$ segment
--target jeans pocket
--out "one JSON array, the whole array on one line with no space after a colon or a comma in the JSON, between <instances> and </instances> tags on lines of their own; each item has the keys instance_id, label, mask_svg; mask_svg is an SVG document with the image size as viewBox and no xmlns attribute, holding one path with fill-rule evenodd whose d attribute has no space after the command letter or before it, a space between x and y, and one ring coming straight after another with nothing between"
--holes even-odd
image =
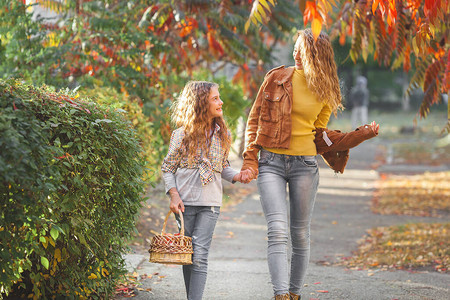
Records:
<instances>
[{"instance_id":1,"label":"jeans pocket","mask_svg":"<svg viewBox=\"0 0 450 300\"><path fill-rule=\"evenodd\" d=\"M212 211L214 215L219 215L220 213L220 207L218 206L211 206L211 211Z\"/></svg>"},{"instance_id":2,"label":"jeans pocket","mask_svg":"<svg viewBox=\"0 0 450 300\"><path fill-rule=\"evenodd\" d=\"M269 164L271 156L271 153L269 151L262 149L260 152L260 156L258 161L258 165L261 166L261 165L265 165Z\"/></svg>"},{"instance_id":3,"label":"jeans pocket","mask_svg":"<svg viewBox=\"0 0 450 300\"><path fill-rule=\"evenodd\" d=\"M315 156L303 156L303 160L302 161L306 166L311 167L317 167L317 160Z\"/></svg>"}]
</instances>

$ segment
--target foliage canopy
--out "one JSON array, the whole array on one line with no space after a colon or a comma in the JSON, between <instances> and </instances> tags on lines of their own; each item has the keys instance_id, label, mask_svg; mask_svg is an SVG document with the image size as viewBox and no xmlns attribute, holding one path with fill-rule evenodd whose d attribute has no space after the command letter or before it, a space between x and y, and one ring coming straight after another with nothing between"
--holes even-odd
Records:
<instances>
[{"instance_id":1,"label":"foliage canopy","mask_svg":"<svg viewBox=\"0 0 450 300\"><path fill-rule=\"evenodd\" d=\"M152 161L159 162L166 151L165 146L170 136L170 129L167 112L173 99L185 83L204 69L218 75L226 64L232 65L238 70L233 80L234 85L243 87L244 95L251 98L258 90L264 71L263 64L271 60L271 50L295 25L296 12L291 1L281 0L272 21L261 29L252 28L247 32L243 31L250 7L249 0L231 1L174 1L170 0L156 1L122 1L118 0L82 1L61 1L49 0L39 1L39 4L59 14L56 18L34 16L29 12L35 9L36 1L28 6L19 1L11 0L0 0L0 34L1 38L0 57L0 74L5 78L22 78L37 84L44 83L60 88L67 87L74 88L81 85L81 91L85 88L110 87L123 94L126 98L142 107L153 135L149 146L153 152ZM227 113L234 116L244 116L245 112L240 104L241 100L230 97L224 104L233 103ZM209 80L217 80L215 75ZM220 94L227 95L223 89Z\"/></svg>"},{"instance_id":2,"label":"foliage canopy","mask_svg":"<svg viewBox=\"0 0 450 300\"><path fill-rule=\"evenodd\" d=\"M430 106L441 101L440 93L448 93L450 86L450 61L449 42L450 2L445 0L361 0L357 1L349 0L340 1L332 0L317 0L311 1L299 0L299 9L303 14L304 27L310 22L313 33L317 37L323 27L330 27L331 37L338 37L341 45L345 44L347 37L351 37L352 46L350 52L350 56L355 63L360 56L366 61L369 54L373 54L375 59L380 63L395 69L403 65L404 72L408 72L411 67L411 62L415 56L415 71L411 79L408 93L419 86L425 93L419 112L421 117L426 117L430 110ZM254 23L261 22L268 22L270 16L266 0L255 0L250 18ZM263 10L263 18L260 17Z\"/></svg>"}]
</instances>

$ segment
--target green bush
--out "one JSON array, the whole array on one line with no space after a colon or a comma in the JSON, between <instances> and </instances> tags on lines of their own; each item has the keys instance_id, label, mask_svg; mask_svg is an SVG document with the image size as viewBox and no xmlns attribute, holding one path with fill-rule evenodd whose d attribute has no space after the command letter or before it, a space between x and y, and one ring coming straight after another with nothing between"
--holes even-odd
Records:
<instances>
[{"instance_id":1,"label":"green bush","mask_svg":"<svg viewBox=\"0 0 450 300\"><path fill-rule=\"evenodd\" d=\"M111 294L116 282L125 271L122 257L128 237L132 234L144 191L142 176L144 171L142 150L132 125L119 111L78 99L72 92L58 93L45 87L37 88L14 81L0 81L0 290L0 296L44 298L104 298Z\"/></svg>"},{"instance_id":2,"label":"green bush","mask_svg":"<svg viewBox=\"0 0 450 300\"><path fill-rule=\"evenodd\" d=\"M101 85L101 82L96 82L96 88L82 88L78 90L78 93L85 98L94 98L96 103L107 106L110 109L114 109L125 110L127 113L127 117L135 128L143 149L143 155L145 158L145 165L144 180L149 183L154 184L159 178L159 168L161 161L160 157L161 155L158 151L154 151L158 142L153 129L149 117L144 114L142 108L143 104L137 97L133 97L126 93L120 93L113 88Z\"/></svg>"}]
</instances>

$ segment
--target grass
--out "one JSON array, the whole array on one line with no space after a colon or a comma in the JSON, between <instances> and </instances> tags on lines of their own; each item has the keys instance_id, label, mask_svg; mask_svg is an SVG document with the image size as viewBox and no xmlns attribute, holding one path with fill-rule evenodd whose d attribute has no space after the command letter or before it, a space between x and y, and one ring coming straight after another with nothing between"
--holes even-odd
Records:
<instances>
[{"instance_id":1,"label":"grass","mask_svg":"<svg viewBox=\"0 0 450 300\"><path fill-rule=\"evenodd\" d=\"M361 240L358 249L352 257L343 259L342 263L348 267L354 269L372 269L374 268L383 270L396 269L430 269L447 274L450 263L450 223L436 223L432 224L424 223L417 223L398 226L384 227L380 227L369 230L367 236Z\"/></svg>"}]
</instances>

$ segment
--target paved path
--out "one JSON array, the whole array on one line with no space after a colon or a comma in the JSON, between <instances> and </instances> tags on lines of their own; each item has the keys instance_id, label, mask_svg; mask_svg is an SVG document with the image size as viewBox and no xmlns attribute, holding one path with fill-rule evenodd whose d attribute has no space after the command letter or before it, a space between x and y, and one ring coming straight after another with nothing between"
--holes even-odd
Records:
<instances>
[{"instance_id":1,"label":"paved path","mask_svg":"<svg viewBox=\"0 0 450 300\"><path fill-rule=\"evenodd\" d=\"M375 299L379 300L406 299L450 299L450 275L433 272L427 273L415 273L404 271L357 271L331 265L342 256L349 256L357 247L357 242L365 233L367 229L378 226L386 226L411 222L433 222L437 219L406 216L375 215L370 210L370 202L378 172L369 169L374 160L376 145L376 139L364 143L351 151L349 164L344 174L336 176L325 165L320 168L320 185L315 207L311 231L311 258L302 299ZM248 188L253 190L241 203L223 210L218 223L210 253L210 261L208 278L204 299L222 300L235 299L271 299L273 295L266 259L266 226L256 190L256 184L252 183ZM144 253L126 257L131 269L139 265L136 271L140 274L153 275L151 279L141 280L143 289L151 288L152 292L138 291L135 299L185 299L184 283L180 266L166 266L147 262L148 255Z\"/></svg>"}]
</instances>

